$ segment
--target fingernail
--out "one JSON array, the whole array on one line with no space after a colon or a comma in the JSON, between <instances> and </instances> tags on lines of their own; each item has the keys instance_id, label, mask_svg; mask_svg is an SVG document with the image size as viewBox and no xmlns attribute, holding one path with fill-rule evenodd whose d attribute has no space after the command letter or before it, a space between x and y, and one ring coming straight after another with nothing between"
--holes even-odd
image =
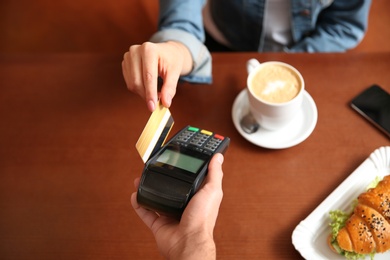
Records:
<instances>
[{"instance_id":1,"label":"fingernail","mask_svg":"<svg viewBox=\"0 0 390 260\"><path fill-rule=\"evenodd\" d=\"M155 103L151 100L149 101L148 101L147 105L149 110L152 112L155 110Z\"/></svg>"},{"instance_id":2,"label":"fingernail","mask_svg":"<svg viewBox=\"0 0 390 260\"><path fill-rule=\"evenodd\" d=\"M217 155L216 153L217 159L217 161L221 164L223 164L224 158L224 156L222 154L218 153Z\"/></svg>"},{"instance_id":3,"label":"fingernail","mask_svg":"<svg viewBox=\"0 0 390 260\"><path fill-rule=\"evenodd\" d=\"M172 102L172 97L169 95L167 95L166 102L167 107L170 107Z\"/></svg>"}]
</instances>

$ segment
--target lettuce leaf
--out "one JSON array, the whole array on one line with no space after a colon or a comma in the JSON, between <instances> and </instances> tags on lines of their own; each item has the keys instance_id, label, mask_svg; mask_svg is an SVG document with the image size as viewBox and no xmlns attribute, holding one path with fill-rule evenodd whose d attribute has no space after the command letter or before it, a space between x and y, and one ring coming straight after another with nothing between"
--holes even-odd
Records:
<instances>
[{"instance_id":1,"label":"lettuce leaf","mask_svg":"<svg viewBox=\"0 0 390 260\"><path fill-rule=\"evenodd\" d=\"M330 225L332 229L332 241L335 240L338 233L340 229L341 229L345 226L346 222L350 216L352 214L343 211L341 210L334 210L329 212L329 216L331 220Z\"/></svg>"},{"instance_id":2,"label":"lettuce leaf","mask_svg":"<svg viewBox=\"0 0 390 260\"><path fill-rule=\"evenodd\" d=\"M379 183L382 179L381 177L377 176L376 177L369 185L368 185L366 189L368 190L372 188L375 188Z\"/></svg>"}]
</instances>

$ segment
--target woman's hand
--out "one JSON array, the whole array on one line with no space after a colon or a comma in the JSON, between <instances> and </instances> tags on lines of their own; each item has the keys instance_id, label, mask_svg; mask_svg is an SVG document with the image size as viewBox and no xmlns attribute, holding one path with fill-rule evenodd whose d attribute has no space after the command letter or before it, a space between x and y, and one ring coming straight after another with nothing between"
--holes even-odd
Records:
<instances>
[{"instance_id":1,"label":"woman's hand","mask_svg":"<svg viewBox=\"0 0 390 260\"><path fill-rule=\"evenodd\" d=\"M157 43L146 42L141 45L132 45L127 53L125 53L122 63L122 70L125 81L129 90L136 93L145 99L148 108L151 112L155 110L158 99L161 98L162 104L166 107L170 107L173 98L175 94L178 80L181 75L185 75L191 72L193 63L191 55L187 48L181 43L173 41L167 41L169 42ZM160 95L158 92L158 77L160 77L163 81Z\"/></svg>"}]
</instances>

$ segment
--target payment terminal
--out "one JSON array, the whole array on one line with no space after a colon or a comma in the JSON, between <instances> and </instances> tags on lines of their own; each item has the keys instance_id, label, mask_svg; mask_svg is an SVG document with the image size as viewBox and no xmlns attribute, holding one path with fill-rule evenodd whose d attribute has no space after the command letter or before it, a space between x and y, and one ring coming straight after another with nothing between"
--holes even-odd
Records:
<instances>
[{"instance_id":1,"label":"payment terminal","mask_svg":"<svg viewBox=\"0 0 390 260\"><path fill-rule=\"evenodd\" d=\"M230 139L215 133L202 129L191 126L187 126L180 131L173 137L145 163L137 194L137 200L140 205L157 213L174 217L180 219L183 212L190 199L197 191L200 187L208 171L208 165L212 157L216 153L224 153L229 145Z\"/></svg>"}]
</instances>

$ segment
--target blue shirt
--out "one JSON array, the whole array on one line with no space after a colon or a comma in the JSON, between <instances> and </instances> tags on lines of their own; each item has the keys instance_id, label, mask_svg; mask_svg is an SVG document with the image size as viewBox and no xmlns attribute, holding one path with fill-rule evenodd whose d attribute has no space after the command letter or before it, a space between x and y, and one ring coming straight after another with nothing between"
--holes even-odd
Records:
<instances>
[{"instance_id":1,"label":"blue shirt","mask_svg":"<svg viewBox=\"0 0 390 260\"><path fill-rule=\"evenodd\" d=\"M342 52L354 47L362 40L367 28L369 10L372 0L291 0L292 32L293 42L290 46L285 46L284 51L289 52ZM172 40L183 43L189 50L193 59L193 68L190 74L182 77L186 81L202 83L210 83L212 79L211 55L204 44L205 36L202 18L202 9L206 0L160 0L159 29L151 38L151 42L160 42ZM228 41L233 49L240 51L262 51L264 46L264 35L262 34L265 0L209 0L213 21Z\"/></svg>"}]
</instances>

